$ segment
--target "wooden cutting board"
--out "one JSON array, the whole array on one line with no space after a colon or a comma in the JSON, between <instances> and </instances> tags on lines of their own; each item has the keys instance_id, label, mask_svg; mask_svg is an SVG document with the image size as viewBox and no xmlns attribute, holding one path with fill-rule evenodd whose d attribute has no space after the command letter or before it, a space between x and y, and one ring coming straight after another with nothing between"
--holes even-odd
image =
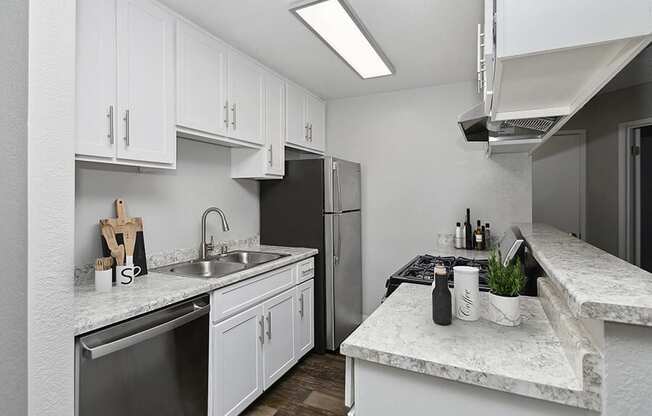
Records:
<instances>
[{"instance_id":1,"label":"wooden cutting board","mask_svg":"<svg viewBox=\"0 0 652 416\"><path fill-rule=\"evenodd\" d=\"M122 199L116 199L115 204L116 218L100 219L100 235L102 235L101 228L104 224L110 226L114 231L116 240L115 243L119 245L124 243L126 255L132 255L134 264L141 267L141 275L147 274L147 269L143 227L143 221L141 217L128 217L126 213L126 202ZM108 242L101 236L103 256L110 256L111 252L110 246L113 246L114 242Z\"/></svg>"}]
</instances>

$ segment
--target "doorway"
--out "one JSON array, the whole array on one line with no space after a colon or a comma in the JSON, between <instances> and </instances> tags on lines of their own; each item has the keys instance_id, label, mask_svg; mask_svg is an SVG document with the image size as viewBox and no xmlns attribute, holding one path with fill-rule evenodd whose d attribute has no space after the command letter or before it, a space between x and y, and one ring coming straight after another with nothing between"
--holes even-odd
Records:
<instances>
[{"instance_id":1,"label":"doorway","mask_svg":"<svg viewBox=\"0 0 652 416\"><path fill-rule=\"evenodd\" d=\"M586 132L582 130L559 131L549 140L533 155L532 164L532 214L533 222L545 223L581 238L585 238L586 219Z\"/></svg>"},{"instance_id":2,"label":"doorway","mask_svg":"<svg viewBox=\"0 0 652 416\"><path fill-rule=\"evenodd\" d=\"M625 123L620 125L620 199L621 203L619 209L620 230L619 237L619 253L620 257L652 273L652 207L652 118Z\"/></svg>"}]
</instances>

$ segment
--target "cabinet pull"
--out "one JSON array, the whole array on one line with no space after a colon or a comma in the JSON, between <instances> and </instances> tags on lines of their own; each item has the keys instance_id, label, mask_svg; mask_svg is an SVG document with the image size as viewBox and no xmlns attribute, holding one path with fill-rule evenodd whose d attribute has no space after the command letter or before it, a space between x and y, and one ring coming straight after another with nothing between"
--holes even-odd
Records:
<instances>
[{"instance_id":1,"label":"cabinet pull","mask_svg":"<svg viewBox=\"0 0 652 416\"><path fill-rule=\"evenodd\" d=\"M271 340L272 336L272 324L271 311L268 311L267 316L267 324L268 328L267 333L268 339Z\"/></svg>"},{"instance_id":2,"label":"cabinet pull","mask_svg":"<svg viewBox=\"0 0 652 416\"><path fill-rule=\"evenodd\" d=\"M309 139L309 134L308 136L309 127L309 123L306 123L305 126L305 130L304 137L306 140L307 142Z\"/></svg>"},{"instance_id":3,"label":"cabinet pull","mask_svg":"<svg viewBox=\"0 0 652 416\"><path fill-rule=\"evenodd\" d=\"M478 23L477 30L477 92L481 95L483 88L483 72L485 71L484 64L483 53L484 41L483 43L484 34L482 31L482 25Z\"/></svg>"},{"instance_id":4,"label":"cabinet pull","mask_svg":"<svg viewBox=\"0 0 652 416\"><path fill-rule=\"evenodd\" d=\"M130 146L130 131L129 133L130 127L130 110L125 110L125 115L123 119L125 122L125 136L124 138L126 146Z\"/></svg>"},{"instance_id":5,"label":"cabinet pull","mask_svg":"<svg viewBox=\"0 0 652 416\"><path fill-rule=\"evenodd\" d=\"M309 125L309 141L312 142L313 140L313 126L311 122Z\"/></svg>"},{"instance_id":6,"label":"cabinet pull","mask_svg":"<svg viewBox=\"0 0 652 416\"><path fill-rule=\"evenodd\" d=\"M232 123L233 130L236 130L237 126L236 121L236 115L237 109L236 104L235 102L232 106L232 110L233 114L232 119L231 125Z\"/></svg>"},{"instance_id":7,"label":"cabinet pull","mask_svg":"<svg viewBox=\"0 0 652 416\"><path fill-rule=\"evenodd\" d=\"M109 126L107 138L108 137L110 141L110 144L114 144L114 122L113 105L110 105L108 110L107 117L109 121Z\"/></svg>"},{"instance_id":8,"label":"cabinet pull","mask_svg":"<svg viewBox=\"0 0 652 416\"><path fill-rule=\"evenodd\" d=\"M270 144L269 148L268 153L269 151L269 158L268 163L270 167L273 165L273 148Z\"/></svg>"},{"instance_id":9,"label":"cabinet pull","mask_svg":"<svg viewBox=\"0 0 652 416\"><path fill-rule=\"evenodd\" d=\"M259 339L262 345L264 345L264 319L261 315L259 322L260 328L260 332Z\"/></svg>"},{"instance_id":10,"label":"cabinet pull","mask_svg":"<svg viewBox=\"0 0 652 416\"><path fill-rule=\"evenodd\" d=\"M223 108L224 110L224 123L226 128L228 128L229 122L229 114L228 101L229 100L225 101L225 104Z\"/></svg>"},{"instance_id":11,"label":"cabinet pull","mask_svg":"<svg viewBox=\"0 0 652 416\"><path fill-rule=\"evenodd\" d=\"M300 301L300 306L299 313L302 319L304 316L304 294L302 293L299 299Z\"/></svg>"}]
</instances>

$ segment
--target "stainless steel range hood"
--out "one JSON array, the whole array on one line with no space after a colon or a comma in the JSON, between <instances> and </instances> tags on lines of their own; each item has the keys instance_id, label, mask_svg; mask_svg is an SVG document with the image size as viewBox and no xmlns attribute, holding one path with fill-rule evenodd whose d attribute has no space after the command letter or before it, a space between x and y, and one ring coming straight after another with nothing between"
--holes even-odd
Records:
<instances>
[{"instance_id":1,"label":"stainless steel range hood","mask_svg":"<svg viewBox=\"0 0 652 416\"><path fill-rule=\"evenodd\" d=\"M466 140L470 142L481 142L532 139L542 138L560 120L560 116L493 121L484 113L484 104L479 104L459 116L458 124Z\"/></svg>"}]
</instances>

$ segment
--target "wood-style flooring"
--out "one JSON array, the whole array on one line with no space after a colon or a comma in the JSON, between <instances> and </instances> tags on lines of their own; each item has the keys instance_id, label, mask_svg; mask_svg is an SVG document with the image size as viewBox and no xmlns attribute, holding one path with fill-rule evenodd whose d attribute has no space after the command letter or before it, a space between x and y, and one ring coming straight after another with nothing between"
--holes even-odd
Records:
<instances>
[{"instance_id":1,"label":"wood-style flooring","mask_svg":"<svg viewBox=\"0 0 652 416\"><path fill-rule=\"evenodd\" d=\"M251 416L345 416L344 395L345 361L344 357L338 354L324 354L310 353L251 405L242 415Z\"/></svg>"}]
</instances>

